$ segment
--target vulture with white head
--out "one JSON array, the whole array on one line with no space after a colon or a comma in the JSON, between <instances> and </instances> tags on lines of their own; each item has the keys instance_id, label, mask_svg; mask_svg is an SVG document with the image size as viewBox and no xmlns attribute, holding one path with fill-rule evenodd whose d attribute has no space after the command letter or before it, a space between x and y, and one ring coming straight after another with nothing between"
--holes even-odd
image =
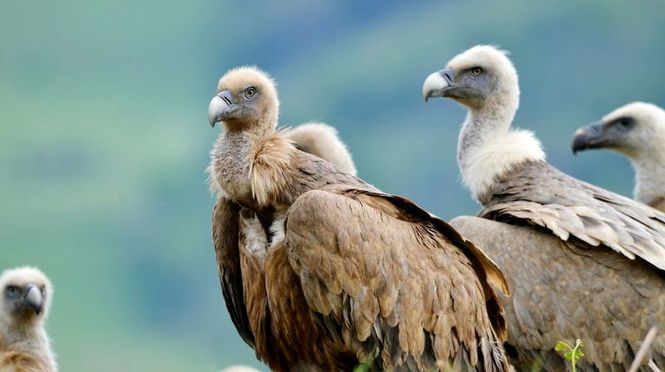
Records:
<instances>
[{"instance_id":1,"label":"vulture with white head","mask_svg":"<svg viewBox=\"0 0 665 372\"><path fill-rule=\"evenodd\" d=\"M225 130L213 149L210 170L221 190L213 214L213 238L226 304L239 332L260 358L274 370L350 370L361 361L369 361L379 370L427 370L436 369L500 371L508 368L502 345L505 329L500 306L492 285L507 291L505 280L493 262L446 223L403 198L385 194L337 166L298 148L284 131L276 131L278 112L277 92L271 78L258 69L244 67L231 70L218 82L218 93L210 102L209 113L211 124L222 122Z\"/></svg>"},{"instance_id":2,"label":"vulture with white head","mask_svg":"<svg viewBox=\"0 0 665 372\"><path fill-rule=\"evenodd\" d=\"M622 153L630 159L635 171L635 179L634 198L639 201L661 211L665 212L665 110L653 104L640 102L633 102L617 109L608 114L599 121L577 130L573 139L572 146L573 153L590 149L601 149L606 148Z\"/></svg>"},{"instance_id":3,"label":"vulture with white head","mask_svg":"<svg viewBox=\"0 0 665 372\"><path fill-rule=\"evenodd\" d=\"M509 330L507 350L519 368L532 368L536 362L547 370L564 370L565 361L553 349L560 340L573 343L577 337L584 341L584 357L579 363L582 370L626 370L651 326L665 327L665 215L642 204L573 178L548 164L539 142L531 132L510 128L519 104L519 89L517 72L505 52L491 46L476 46L453 58L444 69L428 76L423 85L423 96L452 98L469 109L459 137L457 157L463 181L484 208L477 217L458 217L450 223L494 259L507 277L513 296L502 298ZM661 332L648 355L662 368L665 364L665 337Z\"/></svg>"},{"instance_id":4,"label":"vulture with white head","mask_svg":"<svg viewBox=\"0 0 665 372\"><path fill-rule=\"evenodd\" d=\"M49 338L45 329L44 322L47 317L51 303L53 288L49 280L40 270L30 267L21 267L4 271L0 277L0 372L55 372L57 368L54 354L51 349Z\"/></svg>"}]
</instances>

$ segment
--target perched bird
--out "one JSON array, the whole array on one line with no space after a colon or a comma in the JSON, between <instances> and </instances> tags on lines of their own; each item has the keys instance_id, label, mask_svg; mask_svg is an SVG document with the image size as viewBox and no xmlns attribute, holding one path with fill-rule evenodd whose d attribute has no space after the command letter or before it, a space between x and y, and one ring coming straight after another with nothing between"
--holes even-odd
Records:
<instances>
[{"instance_id":1,"label":"perched bird","mask_svg":"<svg viewBox=\"0 0 665 372\"><path fill-rule=\"evenodd\" d=\"M630 159L635 170L635 181L634 198L643 203L665 212L665 110L653 104L640 102L633 102L617 109L608 114L600 121L577 130L572 142L573 153L589 149L598 149L605 148L614 150L625 155Z\"/></svg>"},{"instance_id":2,"label":"perched bird","mask_svg":"<svg viewBox=\"0 0 665 372\"><path fill-rule=\"evenodd\" d=\"M22 267L4 271L0 277L0 372L49 372L57 370L55 359L51 350L49 338L44 328L44 322L48 314L53 292L52 285L46 276L37 269L29 267Z\"/></svg>"},{"instance_id":3,"label":"perched bird","mask_svg":"<svg viewBox=\"0 0 665 372\"><path fill-rule=\"evenodd\" d=\"M665 215L644 205L573 178L549 165L538 141L531 132L510 128L519 103L519 89L517 72L505 52L490 46L476 46L453 58L444 69L428 76L423 85L423 97L448 97L470 109L459 136L457 157L463 180L475 199L485 206L478 217L458 217L451 224L494 259L507 277L513 296L501 298L506 310L509 332L507 351L519 368L532 368L535 358L548 370L564 370L564 361L553 349L559 341L573 342L577 337L584 341L584 356L580 363L582 370L627 370L643 338L652 325L665 327ZM665 335L657 336L650 355L661 367L665 366Z\"/></svg>"},{"instance_id":4,"label":"perched bird","mask_svg":"<svg viewBox=\"0 0 665 372\"><path fill-rule=\"evenodd\" d=\"M350 370L361 361L370 361L379 369L419 370L450 367L456 370L503 370L508 367L501 344L505 331L500 305L490 283L506 291L507 287L500 270L478 248L464 239L446 223L403 198L386 194L319 157L298 149L283 131L277 131L278 99L273 80L259 69L243 67L231 70L218 82L218 93L210 102L209 117L212 124L223 122L225 130L213 151L210 168L222 189L213 212L213 237L227 307L239 332L255 350L258 357L275 370Z\"/></svg>"},{"instance_id":5,"label":"perched bird","mask_svg":"<svg viewBox=\"0 0 665 372\"><path fill-rule=\"evenodd\" d=\"M214 212L214 220L227 222L223 225L218 225L218 229L213 231L213 238L215 242L228 239L226 243L220 244L229 248L224 250L216 250L218 262L226 263L218 266L223 295L232 319L241 336L250 346L254 347L253 335L248 330L248 322L242 297L242 283L240 279L240 269L239 252L236 246L239 238L245 247L258 247L259 252L264 251L264 246L268 243L266 234L271 234L268 230L272 220L270 213L262 219L265 232L251 228L262 224L257 215L248 210L243 211L248 218L240 219L238 205L228 203L217 203ZM355 176L357 171L350 152L338 136L336 129L324 123L308 122L295 127L282 129L282 133L299 149L317 156L334 165L339 169ZM211 162L207 170L210 190L220 199L225 198L225 192L219 182L222 169L222 160L218 157L224 146L224 136L220 136L217 141L211 153ZM228 227L232 229L223 230Z\"/></svg>"}]
</instances>

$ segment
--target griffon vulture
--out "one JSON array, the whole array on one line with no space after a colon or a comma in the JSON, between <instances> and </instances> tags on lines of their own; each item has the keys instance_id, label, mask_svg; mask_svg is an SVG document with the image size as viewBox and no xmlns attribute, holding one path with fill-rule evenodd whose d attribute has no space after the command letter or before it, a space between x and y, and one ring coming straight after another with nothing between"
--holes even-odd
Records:
<instances>
[{"instance_id":1,"label":"griffon vulture","mask_svg":"<svg viewBox=\"0 0 665 372\"><path fill-rule=\"evenodd\" d=\"M558 341L572 342L577 338L583 339L585 356L580 362L582 370L620 370L628 367L643 338L652 325L665 327L665 215L649 207L573 178L550 166L538 141L531 132L510 128L519 103L519 89L517 72L504 52L490 46L476 46L453 58L444 69L428 76L423 85L423 96L452 98L469 109L459 137L457 157L464 183L484 208L478 217L459 217L452 223L462 234L477 244L502 268L514 293L511 298L502 297L506 310L509 332L507 351L521 368L531 368L536 357L549 370L564 370L564 361L553 350ZM661 334L654 343L650 355L662 367L665 360L665 337Z\"/></svg>"},{"instance_id":2,"label":"griffon vulture","mask_svg":"<svg viewBox=\"0 0 665 372\"><path fill-rule=\"evenodd\" d=\"M631 161L635 170L635 180L634 199L665 212L665 111L656 105L640 102L633 102L617 109L607 115L600 121L577 130L573 139L572 146L573 152L591 149L608 148L619 152L627 156Z\"/></svg>"},{"instance_id":3,"label":"griffon vulture","mask_svg":"<svg viewBox=\"0 0 665 372\"><path fill-rule=\"evenodd\" d=\"M21 267L3 272L0 279L0 371L7 372L49 372L56 371L56 362L50 346L50 342L44 327L44 322L48 314L53 291L51 283L45 275L37 269L29 267Z\"/></svg>"},{"instance_id":4,"label":"griffon vulture","mask_svg":"<svg viewBox=\"0 0 665 372\"><path fill-rule=\"evenodd\" d=\"M275 370L350 370L361 361L371 360L377 368L416 370L451 367L457 370L505 370L507 366L501 343L505 330L500 306L490 283L508 291L501 273L485 255L448 225L406 199L386 194L321 158L299 150L282 131L275 131L278 113L277 94L272 80L260 70L245 67L232 70L219 80L217 94L209 105L210 123L223 122L225 130L213 151L211 170L225 192L217 201L213 214L213 237L227 305L238 330L255 350L258 357Z\"/></svg>"}]
</instances>

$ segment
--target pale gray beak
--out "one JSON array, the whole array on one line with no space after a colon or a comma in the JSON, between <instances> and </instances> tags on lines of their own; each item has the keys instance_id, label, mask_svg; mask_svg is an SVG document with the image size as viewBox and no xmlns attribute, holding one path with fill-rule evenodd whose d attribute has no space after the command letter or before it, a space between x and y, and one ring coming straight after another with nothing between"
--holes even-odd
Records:
<instances>
[{"instance_id":1,"label":"pale gray beak","mask_svg":"<svg viewBox=\"0 0 665 372\"><path fill-rule=\"evenodd\" d=\"M27 288L27 292L25 296L25 301L28 306L35 311L36 314L38 315L42 312L44 299L40 290L37 286L33 285L29 285Z\"/></svg>"},{"instance_id":2,"label":"pale gray beak","mask_svg":"<svg viewBox=\"0 0 665 372\"><path fill-rule=\"evenodd\" d=\"M603 129L603 122L595 122L577 130L574 135L571 147L573 154L580 151L602 147L606 140Z\"/></svg>"},{"instance_id":3,"label":"pale gray beak","mask_svg":"<svg viewBox=\"0 0 665 372\"><path fill-rule=\"evenodd\" d=\"M445 91L453 85L454 74L454 70L451 68L446 68L446 69L430 74L425 80L423 84L422 90L422 94L426 102L431 97L444 97Z\"/></svg>"},{"instance_id":4,"label":"pale gray beak","mask_svg":"<svg viewBox=\"0 0 665 372\"><path fill-rule=\"evenodd\" d=\"M235 107L232 102L232 94L227 90L225 90L220 92L215 96L212 99L209 104L208 116L211 127L214 127L216 123L223 120L233 109Z\"/></svg>"}]
</instances>

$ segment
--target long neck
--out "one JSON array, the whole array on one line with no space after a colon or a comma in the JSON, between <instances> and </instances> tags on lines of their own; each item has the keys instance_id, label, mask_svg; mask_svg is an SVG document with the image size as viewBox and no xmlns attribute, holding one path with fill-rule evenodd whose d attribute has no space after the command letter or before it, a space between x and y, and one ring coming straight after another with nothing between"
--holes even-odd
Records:
<instances>
[{"instance_id":1,"label":"long neck","mask_svg":"<svg viewBox=\"0 0 665 372\"><path fill-rule=\"evenodd\" d=\"M657 198L665 196L665 155L658 151L644 151L639 154L631 157L631 161L635 170L635 183L634 196L636 200L648 204L652 202Z\"/></svg>"},{"instance_id":2,"label":"long neck","mask_svg":"<svg viewBox=\"0 0 665 372\"><path fill-rule=\"evenodd\" d=\"M488 109L484 110L479 110L470 110L462 127L458 142L457 155L460 169L463 173L468 164L468 159L480 148L486 143L488 139L493 139L506 135L512 122L514 112L505 112L509 110Z\"/></svg>"},{"instance_id":3,"label":"long neck","mask_svg":"<svg viewBox=\"0 0 665 372\"><path fill-rule=\"evenodd\" d=\"M519 94L503 94L497 96L503 98L487 102L484 106L479 108L471 107L463 126L458 143L458 162L464 183L470 190L474 198L482 203L486 202L493 185L507 172L526 161L540 161L546 158L539 142L531 132L522 130L511 130L510 127L517 109Z\"/></svg>"},{"instance_id":4,"label":"long neck","mask_svg":"<svg viewBox=\"0 0 665 372\"><path fill-rule=\"evenodd\" d=\"M463 176L469 165L469 159L473 157L489 140L494 140L504 136L508 133L516 111L518 106L518 101L519 97L513 97L510 95L497 95L503 99L488 100L485 104L480 107L471 107L463 124L458 142L457 155L459 166Z\"/></svg>"}]
</instances>

